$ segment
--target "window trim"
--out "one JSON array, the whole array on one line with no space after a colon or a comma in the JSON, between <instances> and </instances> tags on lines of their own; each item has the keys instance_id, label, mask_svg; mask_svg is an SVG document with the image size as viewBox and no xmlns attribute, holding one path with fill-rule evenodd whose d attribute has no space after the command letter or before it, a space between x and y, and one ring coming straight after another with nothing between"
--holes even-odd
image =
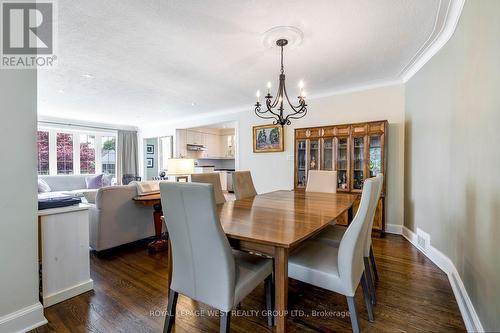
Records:
<instances>
[{"instance_id":1,"label":"window trim","mask_svg":"<svg viewBox=\"0 0 500 333\"><path fill-rule=\"evenodd\" d=\"M57 172L57 133L65 133L73 135L73 175L80 175L80 134L94 136L95 140L95 155L96 159L95 174L102 174L102 162L101 158L102 148L102 137L106 137L110 136L115 138L115 142L117 143L117 131L86 129L85 127L73 128L69 126L61 126L39 125L37 131L49 132L49 175L52 176L59 175ZM115 175L116 173L116 158L115 160Z\"/></svg>"}]
</instances>

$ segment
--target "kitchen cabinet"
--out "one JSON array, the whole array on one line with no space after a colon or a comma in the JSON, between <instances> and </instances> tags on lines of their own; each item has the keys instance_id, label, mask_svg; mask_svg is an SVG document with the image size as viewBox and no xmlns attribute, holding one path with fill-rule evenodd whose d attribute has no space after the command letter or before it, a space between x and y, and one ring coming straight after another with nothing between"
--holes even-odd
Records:
<instances>
[{"instance_id":1,"label":"kitchen cabinet","mask_svg":"<svg viewBox=\"0 0 500 333\"><path fill-rule=\"evenodd\" d=\"M375 214L373 230L383 231L385 227L386 170L387 152L386 148L388 129L387 120L352 124L332 125L319 127L295 129L294 186L295 190L305 190L309 170L337 170L337 192L361 193L364 180L380 173L384 174L384 182L380 200ZM347 218L340 218L336 220L338 224L347 224ZM354 204L354 213L356 212L359 201Z\"/></svg>"}]
</instances>

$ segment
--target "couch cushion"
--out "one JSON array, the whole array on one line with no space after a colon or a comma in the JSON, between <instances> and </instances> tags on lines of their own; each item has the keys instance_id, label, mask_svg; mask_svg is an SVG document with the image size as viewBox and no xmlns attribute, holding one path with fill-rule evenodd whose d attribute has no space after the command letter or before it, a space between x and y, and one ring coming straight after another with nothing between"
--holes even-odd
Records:
<instances>
[{"instance_id":1,"label":"couch cushion","mask_svg":"<svg viewBox=\"0 0 500 333\"><path fill-rule=\"evenodd\" d=\"M90 175L58 175L56 176L39 176L39 180L40 179L44 180L50 187L52 191L70 191L80 189L87 189L85 178Z\"/></svg>"},{"instance_id":2,"label":"couch cushion","mask_svg":"<svg viewBox=\"0 0 500 333\"><path fill-rule=\"evenodd\" d=\"M38 181L38 193L44 193L52 191L48 183L44 180L39 178Z\"/></svg>"}]
</instances>

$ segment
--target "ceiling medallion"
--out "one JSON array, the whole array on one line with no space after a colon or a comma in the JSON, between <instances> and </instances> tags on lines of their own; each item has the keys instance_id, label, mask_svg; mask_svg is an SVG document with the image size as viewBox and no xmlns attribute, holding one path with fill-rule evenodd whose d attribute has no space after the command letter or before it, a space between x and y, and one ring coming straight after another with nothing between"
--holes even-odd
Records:
<instances>
[{"instance_id":1,"label":"ceiling medallion","mask_svg":"<svg viewBox=\"0 0 500 333\"><path fill-rule=\"evenodd\" d=\"M288 43L288 39L281 38L276 41L276 45L281 48L281 68L279 78L279 84L277 93L275 99L271 94L271 82L268 82L267 87L267 94L265 97L265 108L260 108L264 106L260 102L260 91L257 91L257 100L254 111L257 116L264 119L273 119L273 124L287 125L291 125L291 119L299 119L303 117L307 114L307 105L305 101L305 93L303 89L304 85L302 81L299 82L300 93L298 97L298 105L293 105L290 101L286 90L283 60L283 49ZM292 112L285 115L284 110L284 103L285 99Z\"/></svg>"}]
</instances>

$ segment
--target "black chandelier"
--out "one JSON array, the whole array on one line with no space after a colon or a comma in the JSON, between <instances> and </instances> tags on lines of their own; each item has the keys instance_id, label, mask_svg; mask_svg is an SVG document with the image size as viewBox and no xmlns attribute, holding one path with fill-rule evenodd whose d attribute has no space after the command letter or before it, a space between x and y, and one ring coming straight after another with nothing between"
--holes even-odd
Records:
<instances>
[{"instance_id":1,"label":"black chandelier","mask_svg":"<svg viewBox=\"0 0 500 333\"><path fill-rule=\"evenodd\" d=\"M273 119L273 125L291 125L291 119L299 119L303 117L307 114L307 105L305 101L305 94L303 90L303 82L299 82L300 93L298 97L298 105L293 105L290 101L286 90L284 69L283 62L283 47L288 44L288 40L284 39L280 39L275 42L281 49L281 71L279 77L279 85L277 94L273 101L273 97L270 93L271 83L268 82L267 87L268 91L267 92L265 104L266 108L264 110L261 108L262 104L260 102L260 91L257 91L257 101L255 105L255 114L261 118L266 119ZM285 99L293 112L286 115L284 115L284 103Z\"/></svg>"}]
</instances>

